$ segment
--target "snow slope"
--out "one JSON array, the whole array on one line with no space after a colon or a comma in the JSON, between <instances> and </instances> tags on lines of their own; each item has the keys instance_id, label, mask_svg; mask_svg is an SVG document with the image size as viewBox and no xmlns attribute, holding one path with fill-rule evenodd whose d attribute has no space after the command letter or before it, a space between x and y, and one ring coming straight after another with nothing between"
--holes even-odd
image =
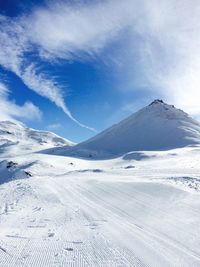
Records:
<instances>
[{"instance_id":1,"label":"snow slope","mask_svg":"<svg viewBox=\"0 0 200 267\"><path fill-rule=\"evenodd\" d=\"M165 150L174 148L183 147L190 145L200 144L200 124L189 116L185 112L165 103L161 100L156 100L148 106L144 108L117 124L109 128L101 133L90 139L73 147L74 148L63 150L65 149L55 150L53 153L68 155L104 158L109 157L118 156L131 151L146 150Z\"/></svg>"},{"instance_id":2,"label":"snow slope","mask_svg":"<svg viewBox=\"0 0 200 267\"><path fill-rule=\"evenodd\" d=\"M60 137L53 133L44 131L39 131L25 127L25 126L9 121L0 121L0 157L8 155L17 155L20 153L34 151L41 150L47 148L58 146L70 146L74 144L70 141Z\"/></svg>"},{"instance_id":3,"label":"snow slope","mask_svg":"<svg viewBox=\"0 0 200 267\"><path fill-rule=\"evenodd\" d=\"M6 160L1 163L0 170L1 177L0 194L0 265L7 267L25 266L36 267L40 266L107 267L131 267L135 266L144 267L179 267L200 267L200 239L199 235L200 225L200 147L192 148L187 147L168 151L152 152L138 152L137 160L127 156L110 160L91 161L59 156L40 154L19 155L10 159L13 165ZM7 177L6 181L2 181L3 176Z\"/></svg>"},{"instance_id":4,"label":"snow slope","mask_svg":"<svg viewBox=\"0 0 200 267\"><path fill-rule=\"evenodd\" d=\"M39 132L8 122L0 122L1 157L0 164L0 266L7 267L58 267L171 267L200 267L200 261L200 146L198 142L199 124L190 118L183 112L161 102L156 102L110 129L116 133L124 127L128 130L131 123L143 129L145 125L149 126L150 116L157 130L161 131L161 121L164 129L163 134L167 131L166 123L173 130L174 125L175 138L179 132L180 140L176 140L180 146L194 144L169 150L151 151L128 151L134 147L127 148L127 153L108 160L89 160L72 157L44 154L40 153L41 147L63 145L68 142L51 133ZM114 151L116 154L126 150L124 135L127 134L126 138L130 137L130 144L134 145L136 141L126 131L117 144L122 144L123 149L118 151L119 147ZM151 130L156 136L149 135L149 141L153 142L156 137L159 145L158 134L153 126ZM173 139L167 136L169 142L160 144L159 148L165 144L177 146ZM102 146L104 154L110 155L109 146ZM101 134L106 138L110 135L105 132ZM97 136L97 143L103 140ZM66 146L58 149L66 151ZM143 140L141 135L138 145Z\"/></svg>"}]
</instances>

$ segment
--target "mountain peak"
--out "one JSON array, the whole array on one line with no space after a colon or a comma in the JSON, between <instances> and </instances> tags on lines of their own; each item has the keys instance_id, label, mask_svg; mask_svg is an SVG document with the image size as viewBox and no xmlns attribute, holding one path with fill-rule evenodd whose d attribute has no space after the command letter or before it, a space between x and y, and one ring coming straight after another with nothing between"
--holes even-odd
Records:
<instances>
[{"instance_id":1,"label":"mountain peak","mask_svg":"<svg viewBox=\"0 0 200 267\"><path fill-rule=\"evenodd\" d=\"M175 107L174 105L170 105L166 103L161 99L156 99L147 106L157 106L155 105L160 106L158 105L167 106L172 108L176 108Z\"/></svg>"},{"instance_id":2,"label":"mountain peak","mask_svg":"<svg viewBox=\"0 0 200 267\"><path fill-rule=\"evenodd\" d=\"M160 99L155 99L154 101L149 104L149 106L155 105L158 104L167 104L165 103L164 102L164 101Z\"/></svg>"},{"instance_id":3,"label":"mountain peak","mask_svg":"<svg viewBox=\"0 0 200 267\"><path fill-rule=\"evenodd\" d=\"M138 111L122 121L105 130L101 133L90 139L71 148L66 151L66 155L74 155L94 157L98 158L115 157L133 151L148 151L173 149L193 145L200 144L200 124L183 111L174 107L173 105L169 105L159 99L156 99L148 106Z\"/></svg>"}]
</instances>

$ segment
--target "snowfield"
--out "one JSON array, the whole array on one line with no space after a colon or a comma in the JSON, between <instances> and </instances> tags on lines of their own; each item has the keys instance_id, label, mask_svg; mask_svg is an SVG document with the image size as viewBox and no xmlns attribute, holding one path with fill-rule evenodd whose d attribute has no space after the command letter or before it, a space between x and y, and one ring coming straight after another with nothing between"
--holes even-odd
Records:
<instances>
[{"instance_id":1,"label":"snowfield","mask_svg":"<svg viewBox=\"0 0 200 267\"><path fill-rule=\"evenodd\" d=\"M134 152L113 160L92 161L66 157L33 153L2 160L0 167L1 173L0 198L0 266L142 266L200 266L200 193L200 147L189 147L162 152Z\"/></svg>"},{"instance_id":2,"label":"snowfield","mask_svg":"<svg viewBox=\"0 0 200 267\"><path fill-rule=\"evenodd\" d=\"M200 124L182 111L157 100L150 105L118 124L101 133L87 141L77 145L52 133L36 131L10 122L0 122L0 266L7 267L25 266L30 267L59 266L68 267L134 267L189 267L200 267Z\"/></svg>"}]
</instances>

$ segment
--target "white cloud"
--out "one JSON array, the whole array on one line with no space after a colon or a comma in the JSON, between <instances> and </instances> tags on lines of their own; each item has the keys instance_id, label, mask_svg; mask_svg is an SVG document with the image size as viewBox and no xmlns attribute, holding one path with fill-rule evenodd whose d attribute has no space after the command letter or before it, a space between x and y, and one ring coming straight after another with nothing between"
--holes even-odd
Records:
<instances>
[{"instance_id":1,"label":"white cloud","mask_svg":"<svg viewBox=\"0 0 200 267\"><path fill-rule=\"evenodd\" d=\"M127 64L127 76L130 82L134 74L135 63L138 69L137 84L150 90L150 94L154 96L161 97L194 115L200 115L200 60L200 1L193 1L186 0L182 1L166 0L163 1L153 0L151 1L142 1L140 8L141 17L137 17L132 26L132 34L129 39L129 45L125 44L126 50L125 56L123 60L124 64ZM136 50L138 54L136 58L136 52L132 50ZM137 33L137 40L135 37Z\"/></svg>"},{"instance_id":2,"label":"white cloud","mask_svg":"<svg viewBox=\"0 0 200 267\"><path fill-rule=\"evenodd\" d=\"M133 75L132 71L134 64L138 64L139 74L137 78L137 83L150 89L152 95L157 95L185 109L192 114L200 114L200 107L199 103L200 95L200 23L200 4L198 0L191 1L189 0L156 0L148 1L128 0L124 1L114 0L109 0L87 5L69 5L65 3L55 4L51 4L48 9L40 9L36 10L28 17L26 25L31 25L31 29L27 31L29 34L28 38L40 47L40 52L48 58L63 57L68 58L86 55L92 56L102 51L104 47L120 35L122 30L126 30L129 36L119 53L124 62L127 63L127 68L122 75L126 75L126 71L130 73L129 80ZM113 60L117 63L117 57ZM138 59L136 53L140 54Z\"/></svg>"},{"instance_id":3,"label":"white cloud","mask_svg":"<svg viewBox=\"0 0 200 267\"><path fill-rule=\"evenodd\" d=\"M141 57L142 63L140 67L143 67L147 80L154 91L162 97L180 107L193 114L200 114L200 107L199 103L200 95L200 22L200 2L195 0L196 1L183 0L185 1L174 1L170 0L166 1L153 0L147 4L146 19L140 27L140 33L144 40L143 45L140 47L141 51Z\"/></svg>"},{"instance_id":4,"label":"white cloud","mask_svg":"<svg viewBox=\"0 0 200 267\"><path fill-rule=\"evenodd\" d=\"M30 102L26 102L22 105L21 106L16 104L14 101L9 100L9 91L7 87L1 81L0 84L0 119L1 121L6 120L17 121L17 119L22 118L30 120L40 119L42 115L42 113L39 108L32 103Z\"/></svg>"},{"instance_id":5,"label":"white cloud","mask_svg":"<svg viewBox=\"0 0 200 267\"><path fill-rule=\"evenodd\" d=\"M119 51L120 57L115 52L113 61L119 68L121 61L126 66L120 74L122 76L126 75L131 85L133 76L137 76L137 84L149 88L151 94L165 99L194 114L200 114L200 107L198 99L200 99L200 92L199 88L200 82L200 4L198 0L154 0L150 1L144 0L110 0L97 2L90 4L71 4L64 2L50 2L47 8L38 8L23 17L12 20L1 16L0 48L0 64L16 73L30 89L47 98L53 102L65 112L69 117L82 126L71 114L65 102L62 88L51 78L44 74L39 73L33 62L27 61L26 53L37 50L40 57L48 62L56 62L61 58L67 60L74 58L82 59L86 56L92 57L101 53L106 46L118 38L127 37ZM112 50L110 53L106 59L112 58ZM139 75L133 75L136 68ZM121 36L123 30L126 34Z\"/></svg>"},{"instance_id":6,"label":"white cloud","mask_svg":"<svg viewBox=\"0 0 200 267\"><path fill-rule=\"evenodd\" d=\"M69 115L69 112L64 102L64 98L62 90L60 89L58 84L53 80L46 77L42 74L37 72L35 67L34 64L30 64L22 71L21 71L19 75L22 79L25 84L31 89L40 95L45 97L55 103L58 107L62 108L65 113Z\"/></svg>"},{"instance_id":7,"label":"white cloud","mask_svg":"<svg viewBox=\"0 0 200 267\"><path fill-rule=\"evenodd\" d=\"M44 50L45 54L50 53L48 54L64 58L79 57L81 52L85 53L91 56L92 55L99 52L106 45L109 40L113 40L120 30L127 26L128 22L131 22L134 16L128 5L122 3L122 1L116 0L114 1L107 1L84 5L86 4L78 4L70 5L63 2L55 3L51 2L50 8L37 9L28 17L24 24L24 26L28 34L28 38L34 43L40 46L40 48ZM127 3L132 3L128 0Z\"/></svg>"},{"instance_id":8,"label":"white cloud","mask_svg":"<svg viewBox=\"0 0 200 267\"><path fill-rule=\"evenodd\" d=\"M22 64L23 64L23 55L28 49L28 43L25 36L24 31L20 24L4 16L0 15L0 64L4 67L12 71L18 75Z\"/></svg>"},{"instance_id":9,"label":"white cloud","mask_svg":"<svg viewBox=\"0 0 200 267\"><path fill-rule=\"evenodd\" d=\"M96 130L81 123L73 117L64 100L63 91L55 81L46 75L37 72L34 63L26 59L26 54L36 49L41 57L47 61L55 61L59 58L64 58L68 60L75 57L78 58L83 56L91 56L100 52L104 48L108 41L113 39L121 29L126 26L127 22L123 17L132 18L125 15L131 11L117 0L116 9L113 9L113 5L112 1L102 3L91 4L87 6L83 5L70 5L62 2L55 4L51 3L49 7L36 9L31 13L15 19L11 19L1 16L0 43L0 64L13 72L20 77L23 81L30 89L54 102L59 107L75 122L80 126L93 131Z\"/></svg>"},{"instance_id":10,"label":"white cloud","mask_svg":"<svg viewBox=\"0 0 200 267\"><path fill-rule=\"evenodd\" d=\"M0 65L7 69L12 71L21 78L24 83L27 87L40 95L49 99L65 112L67 116L80 126L88 129L95 132L96 130L81 123L76 119L73 116L69 110L65 102L62 88L51 78L43 74L38 71L38 73L34 63L29 62L29 58L28 60L25 54L32 51L32 45L28 38L28 31L25 30L22 23L19 21L11 21L7 18L0 16L1 27L0 32ZM24 18L25 22L27 20Z\"/></svg>"}]
</instances>

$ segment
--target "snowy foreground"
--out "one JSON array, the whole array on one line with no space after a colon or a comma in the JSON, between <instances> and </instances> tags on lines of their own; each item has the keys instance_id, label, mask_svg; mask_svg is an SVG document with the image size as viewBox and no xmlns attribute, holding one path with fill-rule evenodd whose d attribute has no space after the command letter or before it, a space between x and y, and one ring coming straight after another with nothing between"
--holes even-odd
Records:
<instances>
[{"instance_id":1,"label":"snowy foreground","mask_svg":"<svg viewBox=\"0 0 200 267\"><path fill-rule=\"evenodd\" d=\"M150 266L154 267L159 266L200 266L200 147L196 146L162 152L135 152L116 159L97 161L82 160L74 158L33 153L1 159L0 172L0 266L96 266Z\"/></svg>"}]
</instances>

